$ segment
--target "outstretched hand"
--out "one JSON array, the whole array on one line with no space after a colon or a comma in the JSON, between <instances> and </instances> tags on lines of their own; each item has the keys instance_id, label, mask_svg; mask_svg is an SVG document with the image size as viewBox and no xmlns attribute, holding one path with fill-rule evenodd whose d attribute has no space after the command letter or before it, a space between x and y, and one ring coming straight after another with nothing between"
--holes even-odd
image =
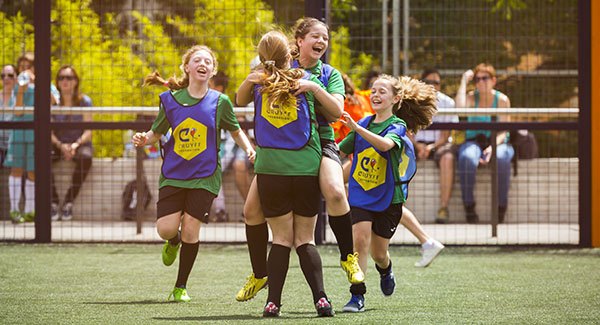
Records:
<instances>
[{"instance_id":1,"label":"outstretched hand","mask_svg":"<svg viewBox=\"0 0 600 325\"><path fill-rule=\"evenodd\" d=\"M349 113L344 111L340 120L344 125L348 126L351 130L355 131L358 127L358 125L353 119L350 115Z\"/></svg>"}]
</instances>

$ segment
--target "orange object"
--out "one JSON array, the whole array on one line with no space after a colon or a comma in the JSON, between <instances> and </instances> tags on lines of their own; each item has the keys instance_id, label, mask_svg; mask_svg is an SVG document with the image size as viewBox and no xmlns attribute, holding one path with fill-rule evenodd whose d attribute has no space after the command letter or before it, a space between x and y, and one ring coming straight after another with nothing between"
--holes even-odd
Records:
<instances>
[{"instance_id":1,"label":"orange object","mask_svg":"<svg viewBox=\"0 0 600 325\"><path fill-rule=\"evenodd\" d=\"M362 91L358 92L353 96L349 96L345 99L344 106L344 111L348 112L355 121L359 121L361 119L366 116L373 115L374 113L369 100L370 90L368 91ZM336 143L339 143L351 130L340 121L337 121L332 124L334 130L334 134Z\"/></svg>"}]
</instances>

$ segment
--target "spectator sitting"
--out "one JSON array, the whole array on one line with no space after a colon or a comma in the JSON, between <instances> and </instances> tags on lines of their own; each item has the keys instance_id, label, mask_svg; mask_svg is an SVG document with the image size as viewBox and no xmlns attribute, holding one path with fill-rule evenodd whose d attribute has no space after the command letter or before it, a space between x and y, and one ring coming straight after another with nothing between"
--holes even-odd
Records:
<instances>
[{"instance_id":1,"label":"spectator sitting","mask_svg":"<svg viewBox=\"0 0 600 325\"><path fill-rule=\"evenodd\" d=\"M478 223L479 217L475 210L474 190L476 169L480 165L489 163L492 151L491 146L491 132L487 130L466 130L466 142L460 146L458 153L458 168L461 186L462 197L468 223ZM456 107L479 108L509 108L511 103L507 96L494 88L496 84L496 72L492 65L481 63L472 70L468 70L463 73L456 99ZM508 142L508 132L498 131L495 141L497 145L498 201L499 205L498 212L499 223L503 222L507 208L508 194L510 184L511 160L514 155L514 149ZM467 121L476 122L492 122L492 116L469 116ZM476 89L467 93L467 83L473 79Z\"/></svg>"},{"instance_id":2,"label":"spectator sitting","mask_svg":"<svg viewBox=\"0 0 600 325\"><path fill-rule=\"evenodd\" d=\"M450 135L450 130L422 130L415 135L413 140L418 160L433 159L440 170L440 206L437 212L436 223L447 223L449 218L448 206L452 191L454 172L454 160L456 155L457 147L449 141ZM440 91L441 85L441 76L438 70L434 69L425 69L421 76L421 81L434 87L437 92L437 108L454 108L454 100ZM458 122L459 118L455 115L440 115L438 114L433 117L433 122Z\"/></svg>"},{"instance_id":3,"label":"spectator sitting","mask_svg":"<svg viewBox=\"0 0 600 325\"><path fill-rule=\"evenodd\" d=\"M91 168L93 151L91 142L92 134L91 130L71 129L66 128L52 131L52 161L55 162L61 159L74 161L76 165L72 175L72 182L65 196L61 209L59 210L60 203L54 179L54 172L52 175L52 196L51 219L54 221L60 220L67 221L72 219L72 214L73 202L77 196ZM66 65L60 68L57 73L55 82L60 93L60 100L59 105L65 107L81 106L86 107L92 106L92 102L90 98L79 91L79 77L75 70L72 66ZM53 120L59 122L69 122L92 121L91 113L84 114L66 115L56 114L52 116Z\"/></svg>"}]
</instances>

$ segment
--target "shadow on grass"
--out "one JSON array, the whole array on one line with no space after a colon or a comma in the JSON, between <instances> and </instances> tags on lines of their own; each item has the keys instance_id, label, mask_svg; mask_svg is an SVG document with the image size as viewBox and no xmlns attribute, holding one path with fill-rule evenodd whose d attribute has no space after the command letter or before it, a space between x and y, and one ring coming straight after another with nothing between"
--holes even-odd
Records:
<instances>
[{"instance_id":1,"label":"shadow on grass","mask_svg":"<svg viewBox=\"0 0 600 325\"><path fill-rule=\"evenodd\" d=\"M189 316L181 317L153 317L152 320L167 321L216 321L220 320L224 321L231 320L251 320L262 319L262 315L216 315L214 316L201 316L193 317Z\"/></svg>"},{"instance_id":2,"label":"shadow on grass","mask_svg":"<svg viewBox=\"0 0 600 325\"><path fill-rule=\"evenodd\" d=\"M143 300L141 301L125 301L103 302L86 302L83 304L96 305L143 305L162 304L170 304L177 303L174 301L167 301L147 300Z\"/></svg>"}]
</instances>

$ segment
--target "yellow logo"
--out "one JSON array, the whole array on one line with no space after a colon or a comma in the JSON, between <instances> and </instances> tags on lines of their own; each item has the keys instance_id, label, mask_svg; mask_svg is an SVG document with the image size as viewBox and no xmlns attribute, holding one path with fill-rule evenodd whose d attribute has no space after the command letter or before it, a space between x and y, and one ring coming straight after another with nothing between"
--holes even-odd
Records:
<instances>
[{"instance_id":1,"label":"yellow logo","mask_svg":"<svg viewBox=\"0 0 600 325\"><path fill-rule=\"evenodd\" d=\"M172 134L174 138L174 152L186 160L190 160L201 153L206 150L207 144L207 127L199 122L190 118L187 118L176 127Z\"/></svg>"},{"instance_id":2,"label":"yellow logo","mask_svg":"<svg viewBox=\"0 0 600 325\"><path fill-rule=\"evenodd\" d=\"M357 165L352 176L364 190L367 191L376 187L384 183L386 178L387 164L387 160L378 153L371 146L357 155Z\"/></svg>"},{"instance_id":3,"label":"yellow logo","mask_svg":"<svg viewBox=\"0 0 600 325\"><path fill-rule=\"evenodd\" d=\"M400 177L404 177L407 171L409 164L409 158L406 153L406 150L402 150L401 156L401 160L398 168L399 174Z\"/></svg>"},{"instance_id":4,"label":"yellow logo","mask_svg":"<svg viewBox=\"0 0 600 325\"><path fill-rule=\"evenodd\" d=\"M297 100L294 96L285 107L277 104L270 105L266 97L268 96L263 96L261 114L265 120L277 128L280 128L298 119L297 106Z\"/></svg>"}]
</instances>

